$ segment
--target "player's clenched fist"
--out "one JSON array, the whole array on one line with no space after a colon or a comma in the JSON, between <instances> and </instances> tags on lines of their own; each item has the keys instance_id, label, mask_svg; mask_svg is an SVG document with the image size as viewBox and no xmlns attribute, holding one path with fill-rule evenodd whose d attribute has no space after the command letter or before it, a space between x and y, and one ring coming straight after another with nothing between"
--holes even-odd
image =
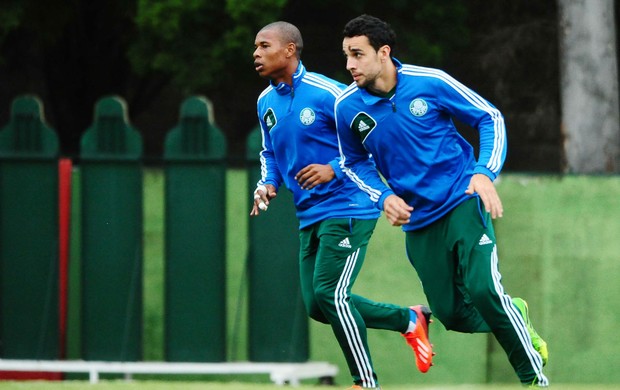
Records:
<instances>
[{"instance_id":1,"label":"player's clenched fist","mask_svg":"<svg viewBox=\"0 0 620 390\"><path fill-rule=\"evenodd\" d=\"M411 212L413 211L413 207L409 205L401 198L396 195L389 195L384 202L384 211L386 216L388 220L392 226L401 226L410 222Z\"/></svg>"}]
</instances>

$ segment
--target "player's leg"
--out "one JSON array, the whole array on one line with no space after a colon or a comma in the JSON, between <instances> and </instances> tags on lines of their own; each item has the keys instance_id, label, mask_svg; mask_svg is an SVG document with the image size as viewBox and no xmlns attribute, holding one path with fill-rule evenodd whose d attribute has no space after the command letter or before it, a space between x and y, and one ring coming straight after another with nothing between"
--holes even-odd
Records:
<instances>
[{"instance_id":1,"label":"player's leg","mask_svg":"<svg viewBox=\"0 0 620 390\"><path fill-rule=\"evenodd\" d=\"M506 353L510 362L522 383L529 384L533 383L548 384L547 378L542 374L542 359L534 348L525 323L518 309L513 303L511 297L504 292L498 265L498 255L495 235L491 219L481 206L478 199L473 199L456 208L451 218L451 228L448 236L461 237L459 246L460 266L463 280L471 300L483 318Z\"/></svg>"},{"instance_id":2,"label":"player's leg","mask_svg":"<svg viewBox=\"0 0 620 390\"><path fill-rule=\"evenodd\" d=\"M533 347L540 354L543 361L543 367L547 364L549 355L548 352L547 344L534 328L530 319L529 314L529 308L527 302L523 299L519 297L513 297L512 301L519 311L525 323L532 342Z\"/></svg>"},{"instance_id":3,"label":"player's leg","mask_svg":"<svg viewBox=\"0 0 620 390\"><path fill-rule=\"evenodd\" d=\"M427 372L432 365L433 352L428 335L431 312L428 307L419 305L409 308L388 303L374 301L355 294L350 294L353 308L359 312L367 328L388 330L398 332L403 336L406 342L413 350L417 367L423 373ZM366 223L358 220L352 220L349 239L355 242L366 242L374 229L374 222L370 232ZM364 260L366 247L358 254L360 262Z\"/></svg>"},{"instance_id":4,"label":"player's leg","mask_svg":"<svg viewBox=\"0 0 620 390\"><path fill-rule=\"evenodd\" d=\"M398 332L403 336L406 342L413 350L417 367L422 373L426 373L431 367L434 354L429 339L429 327L431 315L431 311L427 306L419 305L408 308L388 303L377 302L358 295L352 294L351 299L353 305L360 314L364 321L367 328L388 330Z\"/></svg>"},{"instance_id":5,"label":"player's leg","mask_svg":"<svg viewBox=\"0 0 620 390\"><path fill-rule=\"evenodd\" d=\"M314 277L317 253L319 245L318 231L320 223L305 228L300 231L300 282L303 300L308 314L312 319L324 323L328 323L327 319L319 307L315 296ZM350 298L356 308L360 313L365 323L368 328L391 330L403 333L407 331L411 315L409 308L386 303L376 302L355 294L350 294ZM351 240L351 235L360 235L359 242L364 242L369 233L365 226L357 229L353 228L348 238ZM358 253L358 261L361 265L365 257L365 249Z\"/></svg>"},{"instance_id":6,"label":"player's leg","mask_svg":"<svg viewBox=\"0 0 620 390\"><path fill-rule=\"evenodd\" d=\"M376 220L356 220L348 219L330 219L323 221L319 224L318 235L320 242L316 258L314 277L313 281L315 298L321 310L330 323L344 355L355 384L365 387L374 387L378 386L367 341L366 325L362 317L351 299L351 289L357 277L362 266L368 242L376 224Z\"/></svg>"},{"instance_id":7,"label":"player's leg","mask_svg":"<svg viewBox=\"0 0 620 390\"><path fill-rule=\"evenodd\" d=\"M314 278L316 258L319 244L319 240L317 234L318 228L320 224L315 224L300 230L299 234L300 240L300 253L299 257L300 265L300 284L303 301L307 312L310 318L322 323L330 323L321 310L315 298Z\"/></svg>"},{"instance_id":8,"label":"player's leg","mask_svg":"<svg viewBox=\"0 0 620 390\"><path fill-rule=\"evenodd\" d=\"M387 330L405 333L407 330L411 316L409 308L404 307L388 303L377 302L356 294L351 294L351 299L355 307L359 312L363 319L367 328Z\"/></svg>"},{"instance_id":9,"label":"player's leg","mask_svg":"<svg viewBox=\"0 0 620 390\"><path fill-rule=\"evenodd\" d=\"M415 231L406 232L406 247L409 260L415 269L421 281L424 292L434 316L449 330L469 333L490 331L480 314L474 306L467 292L462 279L454 243L450 243L445 234L449 224L449 218L445 217L422 229Z\"/></svg>"}]
</instances>

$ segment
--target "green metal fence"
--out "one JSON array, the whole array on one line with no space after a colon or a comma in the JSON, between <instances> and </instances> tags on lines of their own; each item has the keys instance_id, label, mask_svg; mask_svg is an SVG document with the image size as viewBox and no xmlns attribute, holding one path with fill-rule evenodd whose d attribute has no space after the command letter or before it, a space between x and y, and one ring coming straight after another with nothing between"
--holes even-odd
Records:
<instances>
[{"instance_id":1,"label":"green metal fence","mask_svg":"<svg viewBox=\"0 0 620 390\"><path fill-rule=\"evenodd\" d=\"M143 214L142 137L129 123L126 103L118 95L99 99L95 106L93 123L82 136L75 199L79 220L75 222L79 252L71 262L72 278L70 297L80 308L70 307L71 319L68 343L79 349L79 358L87 360L133 361L142 359ZM164 355L169 361L226 361L226 224L231 222L225 212L226 142L218 128L210 121L208 100L198 96L183 101L178 125L168 133L164 150L165 200L165 256ZM55 134L43 121L41 102L34 96L15 101L12 121L0 134L0 188L2 307L1 356L15 358L59 358L59 347L64 338L59 338L58 195L58 141ZM298 268L298 226L291 194L284 187L267 213L250 221L248 262L249 278L249 358L254 361L293 362L306 361L309 355L308 322L300 294ZM248 155L250 191L259 179L260 133L256 131L248 141Z\"/></svg>"},{"instance_id":2,"label":"green metal fence","mask_svg":"<svg viewBox=\"0 0 620 390\"><path fill-rule=\"evenodd\" d=\"M292 194L283 186L279 189L277 198L270 205L268 211L252 218L249 225L249 257L248 261L249 273L249 351L250 361L299 362L307 360L309 356L308 318L303 304L299 282L299 227L295 212ZM252 194L260 177L259 153L262 143L260 130L256 129L249 137L247 147L248 171L248 200L252 200Z\"/></svg>"},{"instance_id":3,"label":"green metal fence","mask_svg":"<svg viewBox=\"0 0 620 390\"><path fill-rule=\"evenodd\" d=\"M96 103L94 123L84 134L81 140L81 228L82 294L81 343L83 359L90 360L136 361L142 359L142 196L142 173L141 166L142 142L139 133L128 124L126 103L120 97L104 97Z\"/></svg>"},{"instance_id":4,"label":"green metal fence","mask_svg":"<svg viewBox=\"0 0 620 390\"><path fill-rule=\"evenodd\" d=\"M165 307L165 358L170 361L224 361L226 357L226 247L225 160L226 144L223 135L209 120L208 101L203 97L191 97L182 103L179 124L168 133L165 145Z\"/></svg>"},{"instance_id":5,"label":"green metal fence","mask_svg":"<svg viewBox=\"0 0 620 390\"><path fill-rule=\"evenodd\" d=\"M58 140L54 131L45 123L42 102L37 97L25 95L13 100L10 122L0 131L0 357L19 359L56 359L60 357L58 271Z\"/></svg>"}]
</instances>

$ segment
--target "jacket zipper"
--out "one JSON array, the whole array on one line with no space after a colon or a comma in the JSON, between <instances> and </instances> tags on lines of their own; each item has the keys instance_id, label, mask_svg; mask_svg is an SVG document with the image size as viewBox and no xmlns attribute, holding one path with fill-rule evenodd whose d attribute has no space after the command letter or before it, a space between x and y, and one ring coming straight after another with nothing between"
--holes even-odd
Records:
<instances>
[{"instance_id":1,"label":"jacket zipper","mask_svg":"<svg viewBox=\"0 0 620 390\"><path fill-rule=\"evenodd\" d=\"M295 95L295 91L294 86L291 86L291 97L289 106L288 110L289 114L292 110L292 108L293 100Z\"/></svg>"}]
</instances>

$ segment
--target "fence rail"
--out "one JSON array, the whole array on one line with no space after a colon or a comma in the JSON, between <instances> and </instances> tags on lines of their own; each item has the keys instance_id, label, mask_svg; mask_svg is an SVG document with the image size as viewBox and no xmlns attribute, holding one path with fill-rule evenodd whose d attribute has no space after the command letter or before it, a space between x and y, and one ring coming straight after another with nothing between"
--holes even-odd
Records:
<instances>
[{"instance_id":1,"label":"fence rail","mask_svg":"<svg viewBox=\"0 0 620 390\"><path fill-rule=\"evenodd\" d=\"M91 361L60 361L38 360L12 360L0 359L0 371L25 371L48 372L77 373L89 373L89 383L94 384L98 382L101 373L124 374L126 379L130 380L134 374L206 374L229 375L252 374L269 374L270 380L278 385L290 384L297 387L302 379L321 378L334 378L338 373L338 367L325 362L291 363L265 363L243 362L215 363L180 363L158 362L125 362Z\"/></svg>"}]
</instances>

